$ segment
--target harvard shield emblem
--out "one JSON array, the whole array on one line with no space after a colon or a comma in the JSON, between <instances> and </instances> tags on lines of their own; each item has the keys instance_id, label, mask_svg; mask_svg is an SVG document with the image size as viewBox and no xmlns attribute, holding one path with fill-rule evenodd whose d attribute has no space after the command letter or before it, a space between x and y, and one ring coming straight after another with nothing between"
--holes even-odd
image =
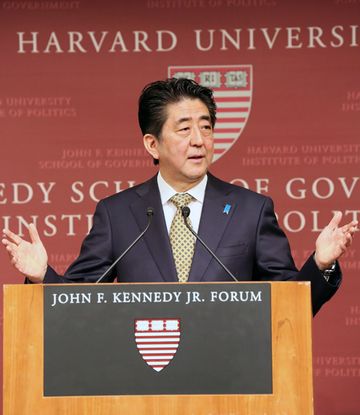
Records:
<instances>
[{"instance_id":1,"label":"harvard shield emblem","mask_svg":"<svg viewBox=\"0 0 360 415\"><path fill-rule=\"evenodd\" d=\"M249 117L251 107L253 86L252 65L226 65L222 66L172 66L168 68L168 77L185 78L192 79L204 86L211 88L214 92L214 96L217 107L217 121L214 132L214 156L213 161L215 161L225 154L237 140L244 130Z\"/></svg>"},{"instance_id":2,"label":"harvard shield emblem","mask_svg":"<svg viewBox=\"0 0 360 415\"><path fill-rule=\"evenodd\" d=\"M173 358L178 348L180 340L180 319L137 319L135 322L135 338L138 350L145 362L156 371L159 372L167 366Z\"/></svg>"}]
</instances>

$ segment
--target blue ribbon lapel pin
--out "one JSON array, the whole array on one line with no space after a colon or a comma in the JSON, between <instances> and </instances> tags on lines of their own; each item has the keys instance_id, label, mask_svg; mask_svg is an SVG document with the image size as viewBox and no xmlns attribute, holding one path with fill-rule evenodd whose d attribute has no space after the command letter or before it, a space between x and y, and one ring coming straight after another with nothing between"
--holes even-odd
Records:
<instances>
[{"instance_id":1,"label":"blue ribbon lapel pin","mask_svg":"<svg viewBox=\"0 0 360 415\"><path fill-rule=\"evenodd\" d=\"M227 203L226 203L224 207L223 212L224 214L228 215L231 209L231 205Z\"/></svg>"}]
</instances>

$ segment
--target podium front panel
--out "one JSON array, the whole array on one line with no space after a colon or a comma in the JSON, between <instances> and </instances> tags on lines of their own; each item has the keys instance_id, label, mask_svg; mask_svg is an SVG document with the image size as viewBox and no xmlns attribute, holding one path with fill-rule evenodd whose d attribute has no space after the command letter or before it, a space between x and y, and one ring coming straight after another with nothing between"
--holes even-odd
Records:
<instances>
[{"instance_id":1,"label":"podium front panel","mask_svg":"<svg viewBox=\"0 0 360 415\"><path fill-rule=\"evenodd\" d=\"M225 284L169 285L164 284L144 285L70 286L46 286L44 292L44 396L121 395L204 394L272 394L271 319L270 284L250 284L242 285L229 283Z\"/></svg>"}]
</instances>

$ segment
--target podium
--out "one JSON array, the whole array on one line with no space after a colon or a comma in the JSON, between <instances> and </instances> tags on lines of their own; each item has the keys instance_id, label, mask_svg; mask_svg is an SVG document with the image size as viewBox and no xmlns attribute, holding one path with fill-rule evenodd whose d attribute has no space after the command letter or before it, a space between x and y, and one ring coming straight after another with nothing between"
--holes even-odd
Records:
<instances>
[{"instance_id":1,"label":"podium","mask_svg":"<svg viewBox=\"0 0 360 415\"><path fill-rule=\"evenodd\" d=\"M295 282L243 283L134 284L4 285L4 415L23 414L68 414L107 415L129 414L144 415L166 414L179 415L309 415L313 414L312 362L310 282ZM146 347L161 347L148 345L148 327L159 323L170 328L164 330L168 346L167 355L149 360Z\"/></svg>"}]
</instances>

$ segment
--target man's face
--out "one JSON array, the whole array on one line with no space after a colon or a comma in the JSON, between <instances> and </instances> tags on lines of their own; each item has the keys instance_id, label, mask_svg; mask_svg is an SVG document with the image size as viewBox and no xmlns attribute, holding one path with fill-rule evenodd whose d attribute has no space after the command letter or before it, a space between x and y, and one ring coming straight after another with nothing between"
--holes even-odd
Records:
<instances>
[{"instance_id":1,"label":"man's face","mask_svg":"<svg viewBox=\"0 0 360 415\"><path fill-rule=\"evenodd\" d=\"M209 112L205 104L200 99L184 99L179 102L167 105L167 118L163 126L160 140L151 135L145 135L144 140L145 146L153 157L159 160L160 171L164 179L177 191L185 191L197 184L205 175L213 157L213 129L211 125Z\"/></svg>"}]
</instances>

